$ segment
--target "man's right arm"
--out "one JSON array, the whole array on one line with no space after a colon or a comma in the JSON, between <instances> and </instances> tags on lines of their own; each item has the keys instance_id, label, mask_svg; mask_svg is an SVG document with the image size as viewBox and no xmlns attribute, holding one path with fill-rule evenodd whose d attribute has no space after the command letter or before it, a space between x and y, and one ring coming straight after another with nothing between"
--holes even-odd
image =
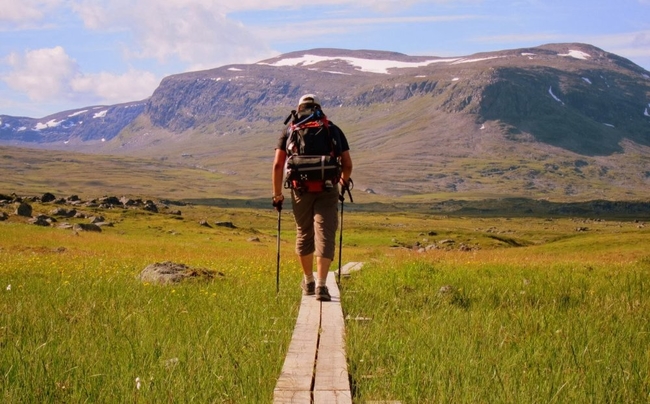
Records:
<instances>
[{"instance_id":1,"label":"man's right arm","mask_svg":"<svg viewBox=\"0 0 650 404\"><path fill-rule=\"evenodd\" d=\"M287 156L285 151L281 149L275 149L275 156L273 165L272 176L273 195L274 201L278 197L282 195L283 183L285 161Z\"/></svg>"}]
</instances>

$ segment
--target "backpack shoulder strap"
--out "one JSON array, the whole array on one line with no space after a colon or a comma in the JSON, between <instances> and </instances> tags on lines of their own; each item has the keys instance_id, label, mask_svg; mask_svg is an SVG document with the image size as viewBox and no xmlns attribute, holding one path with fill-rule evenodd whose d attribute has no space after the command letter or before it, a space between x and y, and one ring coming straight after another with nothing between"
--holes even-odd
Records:
<instances>
[{"instance_id":1,"label":"backpack shoulder strap","mask_svg":"<svg viewBox=\"0 0 650 404\"><path fill-rule=\"evenodd\" d=\"M332 156L337 157L341 156L342 152L342 146L341 133L339 128L332 122L328 122L328 127L327 125L329 139L332 149Z\"/></svg>"},{"instance_id":2,"label":"backpack shoulder strap","mask_svg":"<svg viewBox=\"0 0 650 404\"><path fill-rule=\"evenodd\" d=\"M285 130L287 134L286 147L286 152L288 156L295 155L293 154L298 154L301 148L301 144L302 140L299 131L294 128L293 125L294 124L286 126Z\"/></svg>"},{"instance_id":3,"label":"backpack shoulder strap","mask_svg":"<svg viewBox=\"0 0 650 404\"><path fill-rule=\"evenodd\" d=\"M288 126L286 130L288 131L287 140L287 153L288 155L304 153L305 143L303 136L310 128L325 128L327 134L328 142L332 145L332 139L329 121L326 116L322 115L321 119L311 120L295 123L295 122Z\"/></svg>"}]
</instances>

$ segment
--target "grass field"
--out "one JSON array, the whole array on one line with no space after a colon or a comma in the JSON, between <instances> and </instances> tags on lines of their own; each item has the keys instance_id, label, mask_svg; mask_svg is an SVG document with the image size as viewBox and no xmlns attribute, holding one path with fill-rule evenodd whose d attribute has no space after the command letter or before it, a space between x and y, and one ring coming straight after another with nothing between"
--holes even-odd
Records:
<instances>
[{"instance_id":1,"label":"grass field","mask_svg":"<svg viewBox=\"0 0 650 404\"><path fill-rule=\"evenodd\" d=\"M342 281L342 304L346 321L347 355L355 402L398 401L403 403L546 402L647 402L650 398L650 300L645 296L650 288L650 229L642 223L630 221L536 218L465 218L418 214L346 212L343 261L366 261L363 270ZM271 210L183 206L181 216L133 209L83 210L101 214L114 225L97 234L30 225L14 215L0 224L0 401L9 403L40 402L56 403L179 402L269 403L291 336L300 299L298 266L293 256L293 217L285 210L282 221L280 294L275 295L277 214ZM210 281L161 286L139 282L138 275L149 263L172 261L223 273ZM199 221L231 221L237 228L201 227ZM48 213L54 206L34 204L35 213ZM14 206L4 206L0 210L11 213Z\"/></svg>"}]
</instances>

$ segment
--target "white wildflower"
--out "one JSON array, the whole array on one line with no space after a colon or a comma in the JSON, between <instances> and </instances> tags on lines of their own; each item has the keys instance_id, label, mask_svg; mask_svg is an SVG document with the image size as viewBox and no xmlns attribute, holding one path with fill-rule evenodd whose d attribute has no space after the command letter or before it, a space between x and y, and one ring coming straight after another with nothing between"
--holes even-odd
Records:
<instances>
[{"instance_id":1,"label":"white wildflower","mask_svg":"<svg viewBox=\"0 0 650 404\"><path fill-rule=\"evenodd\" d=\"M139 377L136 377L135 381L136 383L136 389L139 390L140 390L141 386L141 381Z\"/></svg>"},{"instance_id":2,"label":"white wildflower","mask_svg":"<svg viewBox=\"0 0 650 404\"><path fill-rule=\"evenodd\" d=\"M11 284L9 284L6 288L7 291L11 291Z\"/></svg>"}]
</instances>

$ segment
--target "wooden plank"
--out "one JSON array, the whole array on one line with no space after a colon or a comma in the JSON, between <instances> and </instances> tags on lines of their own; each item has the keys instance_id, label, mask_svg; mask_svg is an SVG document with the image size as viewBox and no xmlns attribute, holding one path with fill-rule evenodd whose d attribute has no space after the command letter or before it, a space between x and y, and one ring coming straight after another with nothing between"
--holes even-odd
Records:
<instances>
[{"instance_id":1,"label":"wooden plank","mask_svg":"<svg viewBox=\"0 0 650 404\"><path fill-rule=\"evenodd\" d=\"M361 269L364 263L362 262L350 262L346 264L340 269L341 271L341 275L344 276L349 276L352 272L357 271Z\"/></svg>"},{"instance_id":2,"label":"wooden plank","mask_svg":"<svg viewBox=\"0 0 650 404\"><path fill-rule=\"evenodd\" d=\"M350 391L314 391L314 404L351 404L352 400Z\"/></svg>"},{"instance_id":3,"label":"wooden plank","mask_svg":"<svg viewBox=\"0 0 650 404\"><path fill-rule=\"evenodd\" d=\"M274 391L274 402L297 402L295 401L284 401L284 397L288 396L283 392L289 391L292 392L311 392L312 386L315 359L317 350L318 336L320 320L320 302L316 301L313 296L303 296L296 324L282 370Z\"/></svg>"},{"instance_id":4,"label":"wooden plank","mask_svg":"<svg viewBox=\"0 0 650 404\"><path fill-rule=\"evenodd\" d=\"M327 285L332 297L332 302L323 302L321 309L321 326L314 384L314 403L351 403L351 397L346 358L345 345L344 321L340 299L340 293L334 276L329 276ZM322 401L318 401L317 397L321 397Z\"/></svg>"},{"instance_id":5,"label":"wooden plank","mask_svg":"<svg viewBox=\"0 0 650 404\"><path fill-rule=\"evenodd\" d=\"M312 391L301 391L279 390L275 390L273 404L311 404L312 400Z\"/></svg>"},{"instance_id":6,"label":"wooden plank","mask_svg":"<svg viewBox=\"0 0 650 404\"><path fill-rule=\"evenodd\" d=\"M348 375L345 347L345 325L335 272L328 277L327 285L333 301L320 303L314 296L303 296L298 316L290 345L281 373L274 390L274 403L309 404L313 403L318 404L351 404L352 400ZM350 262L340 269L344 275L363 267L363 262Z\"/></svg>"}]
</instances>

